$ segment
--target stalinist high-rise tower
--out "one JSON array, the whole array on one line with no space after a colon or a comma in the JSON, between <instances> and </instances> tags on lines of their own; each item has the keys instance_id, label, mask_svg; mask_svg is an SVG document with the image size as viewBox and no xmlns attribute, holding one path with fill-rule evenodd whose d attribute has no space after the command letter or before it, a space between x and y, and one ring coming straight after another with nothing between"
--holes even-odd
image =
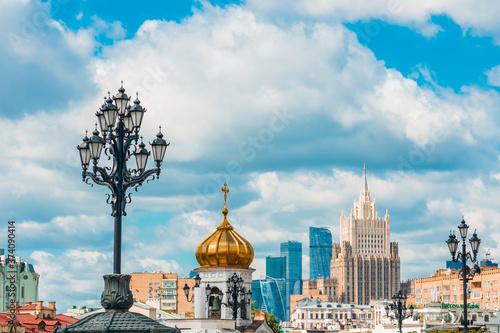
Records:
<instances>
[{"instance_id":1,"label":"stalinist high-rise tower","mask_svg":"<svg viewBox=\"0 0 500 333\"><path fill-rule=\"evenodd\" d=\"M366 170L364 167L363 176L363 182L358 202L354 201L354 206L349 216L345 216L343 211L340 220L340 243L334 243L331 264L331 278L335 279L338 287L334 300L343 303L363 304L367 305L371 299L389 298L399 290L400 284L400 259L398 253L398 244L390 241L390 218L387 210L384 217L380 218L377 213L375 201L371 201L366 178Z\"/></svg>"}]
</instances>

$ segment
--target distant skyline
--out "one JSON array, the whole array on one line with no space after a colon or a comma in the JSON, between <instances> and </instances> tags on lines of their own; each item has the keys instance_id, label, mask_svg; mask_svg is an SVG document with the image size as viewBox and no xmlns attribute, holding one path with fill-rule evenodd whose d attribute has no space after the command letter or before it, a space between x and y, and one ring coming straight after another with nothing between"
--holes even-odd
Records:
<instances>
[{"instance_id":1,"label":"distant skyline","mask_svg":"<svg viewBox=\"0 0 500 333\"><path fill-rule=\"evenodd\" d=\"M159 269L186 277L196 265L195 247L222 222L223 197L220 188L228 182L228 222L255 247L255 277L265 274L265 257L279 255L282 242L296 240L303 244L302 278L309 277L309 227L330 227L334 243L339 241L339 222L342 210L349 213L361 189L364 162L372 200L376 198L378 214L390 213L391 240L399 243L402 279L424 277L445 266L450 257L445 242L463 217L481 239L480 259L488 248L493 258L499 257L498 205L500 189L500 26L498 1L423 2L375 0L368 3L306 0L190 1L122 1L118 7L111 0L30 0L14 1L0 0L0 67L5 78L1 82L0 133L3 144L0 221L17 220L16 252L40 273L40 300L57 302L59 312L73 305L98 306L103 286L102 275L112 272L113 221L103 188L82 183L77 146L96 121L95 114L108 90L115 95L123 79L127 95L138 96L147 111L141 132L147 144L153 140L160 124L169 143L160 178L133 191L123 226L122 272L135 272ZM7 248L6 236L0 248Z\"/></svg>"}]
</instances>

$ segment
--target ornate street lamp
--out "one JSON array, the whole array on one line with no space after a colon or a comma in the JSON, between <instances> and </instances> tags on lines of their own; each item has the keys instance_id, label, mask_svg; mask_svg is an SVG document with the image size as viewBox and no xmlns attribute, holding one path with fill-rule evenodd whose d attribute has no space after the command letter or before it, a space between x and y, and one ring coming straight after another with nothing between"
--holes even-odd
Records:
<instances>
[{"instance_id":1,"label":"ornate street lamp","mask_svg":"<svg viewBox=\"0 0 500 333\"><path fill-rule=\"evenodd\" d=\"M142 140L138 145L140 127L143 114L146 110L141 107L137 97L132 107L128 107L129 98L125 93L123 81L118 93L112 99L109 93L102 106L96 114L98 123L90 138L86 135L81 144L77 146L81 160L83 181L92 186L91 179L96 185L106 186L111 192L108 196L107 203L111 205L112 210L111 214L114 218L114 245L113 274L104 275L104 290L101 296L101 304L106 311L97 313L69 326L55 328L54 333L83 333L94 332L121 333L125 330L129 333L180 333L180 329L167 327L144 315L127 311L132 307L134 301L130 288L131 275L121 273L121 239L122 217L126 215L125 208L126 204L131 202L130 194L125 194L129 188L138 188L144 181L158 178L160 174L160 168L168 143L164 140L160 130L155 140L151 144L156 167L146 171L147 158L150 154ZM111 167L98 166L102 151L112 163ZM128 168L127 163L132 155L135 155L137 169ZM97 127L99 123L100 132Z\"/></svg>"},{"instance_id":2,"label":"ornate street lamp","mask_svg":"<svg viewBox=\"0 0 500 333\"><path fill-rule=\"evenodd\" d=\"M459 241L454 233L450 232L449 238L446 242L448 246L453 262L462 262L462 267L458 275L461 280L463 280L463 318L462 323L464 327L462 332L468 333L467 304L467 282L472 279L476 273L480 275L480 269L476 262L478 250L481 241L477 236L476 231L474 231L473 235L469 241L473 253L467 252L466 243L467 232L469 227L466 223L464 219L462 219L461 223L458 227L462 241L462 251L457 253ZM474 265L472 269L467 265L467 260L470 260Z\"/></svg>"},{"instance_id":3,"label":"ornate street lamp","mask_svg":"<svg viewBox=\"0 0 500 333\"><path fill-rule=\"evenodd\" d=\"M191 297L191 300L189 297L190 289L186 282L185 285L183 288L186 298L188 302L193 302L194 298L194 292L193 294ZM200 286L201 278L198 273L194 278L195 282L195 284L193 288L192 287L193 291L195 290L194 289L199 287Z\"/></svg>"},{"instance_id":4,"label":"ornate street lamp","mask_svg":"<svg viewBox=\"0 0 500 333\"><path fill-rule=\"evenodd\" d=\"M162 163L166 150L169 145L163 138L160 126L160 131L151 145L156 168L146 170L147 159L150 154L140 136L141 141L138 145L140 127L145 110L140 104L138 96L132 106L127 106L130 99L125 92L123 82L117 94L112 98L109 94L101 108L96 114L101 132L97 130L97 125L90 138L85 137L82 143L77 147L79 151L83 170L82 175L83 181L91 185L90 180L99 185L108 187L112 193L108 197L107 203L113 208L111 214L114 218L114 249L113 274L121 274L121 250L122 216L126 216L125 208L126 204L131 202L131 195L126 193L129 188L135 188L136 192L146 179L152 180L159 177L161 171L160 167ZM112 161L112 168L98 166L103 149L108 159ZM127 168L127 163L132 155L135 156L137 169ZM91 160L93 165L91 171L87 171Z\"/></svg>"},{"instance_id":5,"label":"ornate street lamp","mask_svg":"<svg viewBox=\"0 0 500 333\"><path fill-rule=\"evenodd\" d=\"M414 308L412 304L410 307L406 307L407 295L402 293L401 289L398 293L392 296L393 303L389 305L386 305L385 310L388 317L392 313L391 319L396 319L398 325L399 333L402 333L402 324L403 320L412 316L413 316L413 312ZM409 310L409 313L406 311Z\"/></svg>"},{"instance_id":6,"label":"ornate street lamp","mask_svg":"<svg viewBox=\"0 0 500 333\"><path fill-rule=\"evenodd\" d=\"M243 287L244 280L235 273L226 281L228 288L226 292L227 303L221 302L221 304L232 309L233 313L233 319L237 319L237 310L244 307L246 305L250 304L251 300L252 292L249 290L246 294ZM219 291L219 297L222 301L224 295L222 291Z\"/></svg>"}]
</instances>

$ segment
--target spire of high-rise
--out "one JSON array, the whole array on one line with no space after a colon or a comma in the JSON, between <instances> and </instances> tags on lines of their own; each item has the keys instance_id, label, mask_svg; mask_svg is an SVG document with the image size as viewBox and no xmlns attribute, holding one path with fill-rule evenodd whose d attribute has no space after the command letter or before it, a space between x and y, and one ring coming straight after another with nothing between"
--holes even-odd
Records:
<instances>
[{"instance_id":1,"label":"spire of high-rise","mask_svg":"<svg viewBox=\"0 0 500 333\"><path fill-rule=\"evenodd\" d=\"M364 193L368 192L368 188L366 174L366 170L365 165L364 163L363 176L363 185L362 189L363 193Z\"/></svg>"}]
</instances>

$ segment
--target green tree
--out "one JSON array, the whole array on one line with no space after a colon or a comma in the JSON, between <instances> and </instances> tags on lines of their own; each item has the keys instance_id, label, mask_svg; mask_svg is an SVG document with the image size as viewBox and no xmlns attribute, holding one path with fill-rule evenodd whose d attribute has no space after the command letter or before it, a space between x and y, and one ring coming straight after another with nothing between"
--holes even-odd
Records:
<instances>
[{"instance_id":1,"label":"green tree","mask_svg":"<svg viewBox=\"0 0 500 333\"><path fill-rule=\"evenodd\" d=\"M267 312L266 313L266 320L268 324L273 331L275 333L279 333L280 331L279 327L279 323L275 315L271 313ZM251 304L251 309L252 319L254 318L256 310L257 311L261 311L260 309L256 309L255 306L255 301L252 301Z\"/></svg>"}]
</instances>

